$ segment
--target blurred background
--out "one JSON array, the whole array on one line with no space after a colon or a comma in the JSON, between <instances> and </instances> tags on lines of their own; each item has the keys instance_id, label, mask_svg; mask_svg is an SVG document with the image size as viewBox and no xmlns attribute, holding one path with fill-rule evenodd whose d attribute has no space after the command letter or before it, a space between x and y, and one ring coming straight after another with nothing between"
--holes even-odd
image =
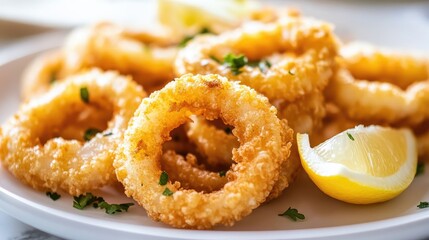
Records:
<instances>
[{"instance_id":1,"label":"blurred background","mask_svg":"<svg viewBox=\"0 0 429 240\"><path fill-rule=\"evenodd\" d=\"M108 20L120 23L139 27L152 24L154 19L157 19L157 12L163 10L158 8L158 2L179 2L183 5L196 5L211 14L218 15L222 18L227 18L233 13L238 11L233 9L229 12L212 5L219 5L219 2L226 2L228 8L245 8L243 2L250 2L239 0L220 0L216 1L190 0L76 0L0 0L0 48L23 38L40 33L69 29L82 25L93 23L102 20ZM290 6L299 9L303 14L330 21L335 24L337 33L346 41L357 39L387 46L412 50L429 52L429 1L416 1L410 0L396 1L380 0L376 1L338 0L278 0L264 1L258 1L276 6Z\"/></svg>"}]
</instances>

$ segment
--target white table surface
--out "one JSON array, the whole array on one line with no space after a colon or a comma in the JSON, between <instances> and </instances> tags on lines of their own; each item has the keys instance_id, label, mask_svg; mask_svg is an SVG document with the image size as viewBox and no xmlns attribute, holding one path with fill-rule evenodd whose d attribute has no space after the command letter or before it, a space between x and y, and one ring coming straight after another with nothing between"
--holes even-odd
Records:
<instances>
[{"instance_id":1,"label":"white table surface","mask_svg":"<svg viewBox=\"0 0 429 240\"><path fill-rule=\"evenodd\" d=\"M338 31L345 35L351 34L349 38L357 38L394 47L429 52L429 1L393 1L389 4L386 4L390 1L365 1L366 3L347 1L332 1L334 0L314 1L309 0L307 1L284 1L303 10L306 15L310 15L326 19L334 22L342 16L346 16L350 19L348 23L340 22L336 23ZM57 240L58 238L40 231L18 221L0 211L0 240ZM25 24L13 22L11 19L5 19L5 15L0 15L0 50L22 38L46 31L57 26L30 26L27 21ZM0 0L0 5L14 2L9 0ZM374 34L374 30L380 32L380 27L384 30L383 34ZM408 30L419 31L419 36L416 36ZM335 9L331 13L326 9ZM347 28L346 25L353 25L354 27ZM350 11L343 11L346 7ZM377 11L383 13L382 17ZM278 3L281 1L270 1ZM9 9L13 9L12 4ZM421 39L416 41L416 37Z\"/></svg>"}]
</instances>

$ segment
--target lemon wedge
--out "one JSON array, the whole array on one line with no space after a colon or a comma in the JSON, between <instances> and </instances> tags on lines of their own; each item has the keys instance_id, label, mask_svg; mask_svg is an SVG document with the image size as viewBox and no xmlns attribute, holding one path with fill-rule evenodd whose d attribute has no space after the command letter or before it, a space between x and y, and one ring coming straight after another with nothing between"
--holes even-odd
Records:
<instances>
[{"instance_id":1,"label":"lemon wedge","mask_svg":"<svg viewBox=\"0 0 429 240\"><path fill-rule=\"evenodd\" d=\"M311 179L323 192L332 197L345 202L359 204L367 204L386 201L395 197L405 190L410 184L415 176L417 164L417 149L415 137L409 129L395 129L377 126L366 127L358 126L352 129L347 130L327 140L314 148L310 147L308 134L297 134L297 144L303 167Z\"/></svg>"},{"instance_id":2,"label":"lemon wedge","mask_svg":"<svg viewBox=\"0 0 429 240\"><path fill-rule=\"evenodd\" d=\"M253 10L259 6L256 1L246 0L222 0L212 1L190 0L158 0L158 15L159 21L163 24L171 27L182 32L198 31L203 28L208 28L213 31L218 32L236 25Z\"/></svg>"}]
</instances>

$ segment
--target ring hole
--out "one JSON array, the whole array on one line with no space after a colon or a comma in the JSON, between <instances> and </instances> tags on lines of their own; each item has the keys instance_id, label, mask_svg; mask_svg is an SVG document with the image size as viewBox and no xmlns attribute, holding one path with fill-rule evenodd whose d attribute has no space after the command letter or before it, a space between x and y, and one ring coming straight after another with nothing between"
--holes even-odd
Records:
<instances>
[{"instance_id":1,"label":"ring hole","mask_svg":"<svg viewBox=\"0 0 429 240\"><path fill-rule=\"evenodd\" d=\"M207 193L219 190L233 177L228 177L227 173L230 169L233 163L232 158L232 149L239 146L237 139L233 134L233 127L225 124L219 119L211 121L200 119L195 119L194 123L189 123L181 126L175 129L170 133L171 140L163 144L163 155L161 161L161 168L168 173L171 182L179 182L182 189L192 189L201 192ZM192 125L197 123L198 126Z\"/></svg>"},{"instance_id":2,"label":"ring hole","mask_svg":"<svg viewBox=\"0 0 429 240\"><path fill-rule=\"evenodd\" d=\"M88 141L98 133L105 131L108 127L108 123L113 117L113 107L109 104L103 104L103 106L94 104L88 104L78 109L64 109L67 115L63 117L63 121L61 121L45 131L42 136L39 137L41 143L44 144L51 139L60 137L66 140L77 140L81 142L85 142Z\"/></svg>"}]
</instances>

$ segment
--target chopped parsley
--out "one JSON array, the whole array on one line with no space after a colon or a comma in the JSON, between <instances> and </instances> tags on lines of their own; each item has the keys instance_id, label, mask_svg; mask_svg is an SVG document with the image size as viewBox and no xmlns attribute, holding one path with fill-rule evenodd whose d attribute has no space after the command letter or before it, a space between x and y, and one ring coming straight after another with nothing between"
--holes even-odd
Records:
<instances>
[{"instance_id":1,"label":"chopped parsley","mask_svg":"<svg viewBox=\"0 0 429 240\"><path fill-rule=\"evenodd\" d=\"M159 185L163 186L167 184L169 177L168 178L168 173L164 171L163 170L160 176L159 183Z\"/></svg>"},{"instance_id":2,"label":"chopped parsley","mask_svg":"<svg viewBox=\"0 0 429 240\"><path fill-rule=\"evenodd\" d=\"M100 209L105 209L105 213L112 215L113 214L123 212L127 212L129 208L129 207L134 205L133 203L115 204L110 204L104 201L101 202L97 204Z\"/></svg>"},{"instance_id":3,"label":"chopped parsley","mask_svg":"<svg viewBox=\"0 0 429 240\"><path fill-rule=\"evenodd\" d=\"M170 196L173 195L174 191L173 193L168 187L166 187L162 194L162 195L166 196Z\"/></svg>"},{"instance_id":4,"label":"chopped parsley","mask_svg":"<svg viewBox=\"0 0 429 240\"><path fill-rule=\"evenodd\" d=\"M73 207L82 210L88 206L92 205L95 208L105 209L106 214L113 214L125 211L125 212L128 211L129 207L135 205L132 203L114 204L110 204L108 203L101 197L94 196L92 193L87 193L84 195L82 195L75 197L74 196Z\"/></svg>"},{"instance_id":5,"label":"chopped parsley","mask_svg":"<svg viewBox=\"0 0 429 240\"><path fill-rule=\"evenodd\" d=\"M220 177L225 177L227 172L228 171L222 170L224 171L220 171L219 174Z\"/></svg>"},{"instance_id":6,"label":"chopped parsley","mask_svg":"<svg viewBox=\"0 0 429 240\"><path fill-rule=\"evenodd\" d=\"M84 196L83 194L74 197L73 206L73 207L81 210L88 206L92 204L96 204L99 202L104 201L104 199L103 198L94 196L92 193L86 193ZM95 205L94 206L95 208Z\"/></svg>"},{"instance_id":7,"label":"chopped parsley","mask_svg":"<svg viewBox=\"0 0 429 240\"><path fill-rule=\"evenodd\" d=\"M216 57L212 55L208 56L214 61L220 64L222 64L222 62Z\"/></svg>"},{"instance_id":8,"label":"chopped parsley","mask_svg":"<svg viewBox=\"0 0 429 240\"><path fill-rule=\"evenodd\" d=\"M182 48L185 47L188 43L190 41L198 35L203 34L213 33L206 27L202 28L197 34L193 35L189 35L184 37L180 43L177 45Z\"/></svg>"},{"instance_id":9,"label":"chopped parsley","mask_svg":"<svg viewBox=\"0 0 429 240\"><path fill-rule=\"evenodd\" d=\"M242 55L236 55L229 53L231 54L227 54L224 58L224 65L231 69L231 71L234 75L238 75L243 72L240 69L243 67L247 64L248 64L248 60L246 56Z\"/></svg>"},{"instance_id":10,"label":"chopped parsley","mask_svg":"<svg viewBox=\"0 0 429 240\"><path fill-rule=\"evenodd\" d=\"M416 206L421 209L426 208L428 208L429 206L429 202L420 202L419 205Z\"/></svg>"},{"instance_id":11,"label":"chopped parsley","mask_svg":"<svg viewBox=\"0 0 429 240\"><path fill-rule=\"evenodd\" d=\"M417 176L424 173L425 168L425 164L421 162L418 162L416 170L416 172L415 176Z\"/></svg>"},{"instance_id":12,"label":"chopped parsley","mask_svg":"<svg viewBox=\"0 0 429 240\"><path fill-rule=\"evenodd\" d=\"M292 220L292 221L303 220L305 219L305 216L303 214L299 213L297 209L289 207L284 213L278 214L278 216L281 216L286 217Z\"/></svg>"},{"instance_id":13,"label":"chopped parsley","mask_svg":"<svg viewBox=\"0 0 429 240\"><path fill-rule=\"evenodd\" d=\"M49 197L54 201L55 201L61 198L61 195L57 194L59 193L53 192L46 192L46 195Z\"/></svg>"},{"instance_id":14,"label":"chopped parsley","mask_svg":"<svg viewBox=\"0 0 429 240\"><path fill-rule=\"evenodd\" d=\"M83 138L85 141L89 141L96 136L96 134L100 133L101 131L98 129L92 128L90 128L86 130L84 134Z\"/></svg>"},{"instance_id":15,"label":"chopped parsley","mask_svg":"<svg viewBox=\"0 0 429 240\"><path fill-rule=\"evenodd\" d=\"M87 87L81 87L80 90L80 96L83 102L88 103L89 103L89 92Z\"/></svg>"},{"instance_id":16,"label":"chopped parsley","mask_svg":"<svg viewBox=\"0 0 429 240\"><path fill-rule=\"evenodd\" d=\"M355 141L354 137L349 133L347 131L346 135L347 133L348 138L352 140L353 141Z\"/></svg>"}]
</instances>

